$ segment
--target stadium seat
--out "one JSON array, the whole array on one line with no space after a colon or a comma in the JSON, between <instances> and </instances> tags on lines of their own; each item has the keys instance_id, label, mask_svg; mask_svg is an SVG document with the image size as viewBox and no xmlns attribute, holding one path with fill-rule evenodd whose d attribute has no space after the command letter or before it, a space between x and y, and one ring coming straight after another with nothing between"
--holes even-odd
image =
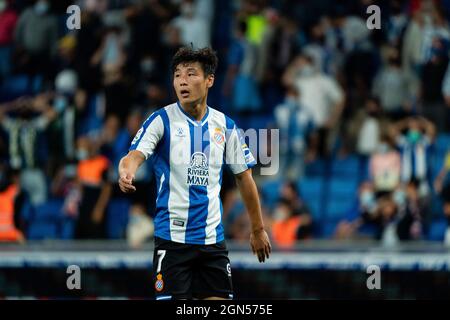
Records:
<instances>
[{"instance_id":1,"label":"stadium seat","mask_svg":"<svg viewBox=\"0 0 450 320\"><path fill-rule=\"evenodd\" d=\"M332 197L325 203L325 217L327 221L339 221L343 219L347 216L349 210L352 209L354 202L354 197Z\"/></svg>"},{"instance_id":2,"label":"stadium seat","mask_svg":"<svg viewBox=\"0 0 450 320\"><path fill-rule=\"evenodd\" d=\"M448 151L450 150L450 134L439 134L436 139L435 144L435 151L438 153L444 154Z\"/></svg>"},{"instance_id":3,"label":"stadium seat","mask_svg":"<svg viewBox=\"0 0 450 320\"><path fill-rule=\"evenodd\" d=\"M32 220L35 221L52 220L56 221L63 218L62 208L63 204L63 199L51 199L46 202L40 205L34 206L33 211L33 216Z\"/></svg>"},{"instance_id":4,"label":"stadium seat","mask_svg":"<svg viewBox=\"0 0 450 320\"><path fill-rule=\"evenodd\" d=\"M337 224L338 223L333 221L329 221L327 222L323 222L321 228L321 237L325 238L329 238L332 237L336 229Z\"/></svg>"},{"instance_id":5,"label":"stadium seat","mask_svg":"<svg viewBox=\"0 0 450 320\"><path fill-rule=\"evenodd\" d=\"M443 204L442 199L438 196L440 195L435 194L435 192L432 192L431 201L431 211L432 217L437 218L442 218L444 215L443 208Z\"/></svg>"},{"instance_id":6,"label":"stadium seat","mask_svg":"<svg viewBox=\"0 0 450 320\"><path fill-rule=\"evenodd\" d=\"M282 185L282 181L277 179L277 180L268 181L264 183L261 187L261 188L262 202L263 200L265 206L269 207L272 210L279 198Z\"/></svg>"},{"instance_id":7,"label":"stadium seat","mask_svg":"<svg viewBox=\"0 0 450 320\"><path fill-rule=\"evenodd\" d=\"M434 181L435 177L436 178L443 166L445 158L445 153L438 152L434 152L432 156L430 158L430 164L429 171L431 175L431 179Z\"/></svg>"},{"instance_id":8,"label":"stadium seat","mask_svg":"<svg viewBox=\"0 0 450 320\"><path fill-rule=\"evenodd\" d=\"M322 159L319 159L312 162L308 163L305 164L305 176L310 177L317 177L317 176L321 177L325 177L326 173L326 161Z\"/></svg>"},{"instance_id":9,"label":"stadium seat","mask_svg":"<svg viewBox=\"0 0 450 320\"><path fill-rule=\"evenodd\" d=\"M59 225L58 235L60 239L67 240L72 239L74 238L75 226L76 220L71 218L64 218Z\"/></svg>"},{"instance_id":10,"label":"stadium seat","mask_svg":"<svg viewBox=\"0 0 450 320\"><path fill-rule=\"evenodd\" d=\"M336 195L342 196L355 197L358 189L358 180L353 178L354 177L347 177L347 179L341 178L334 178L330 179L329 184L328 196L338 196Z\"/></svg>"},{"instance_id":11,"label":"stadium seat","mask_svg":"<svg viewBox=\"0 0 450 320\"><path fill-rule=\"evenodd\" d=\"M306 204L310 210L314 220L321 219L323 210L322 211L324 184L324 179L319 177L304 177L299 181L298 186L299 191L301 197Z\"/></svg>"},{"instance_id":12,"label":"stadium seat","mask_svg":"<svg viewBox=\"0 0 450 320\"><path fill-rule=\"evenodd\" d=\"M445 219L437 219L432 221L429 227L428 233L427 236L427 240L432 241L443 241L447 227L448 223Z\"/></svg>"},{"instance_id":13,"label":"stadium seat","mask_svg":"<svg viewBox=\"0 0 450 320\"><path fill-rule=\"evenodd\" d=\"M111 200L107 208L107 234L108 238L113 239L120 239L125 237L126 228L128 223L129 216L130 202L128 199L120 198Z\"/></svg>"},{"instance_id":14,"label":"stadium seat","mask_svg":"<svg viewBox=\"0 0 450 320\"><path fill-rule=\"evenodd\" d=\"M355 178L359 178L360 172L360 162L358 157L354 156L350 156L343 158L336 158L332 160L331 165L331 177L336 177Z\"/></svg>"},{"instance_id":15,"label":"stadium seat","mask_svg":"<svg viewBox=\"0 0 450 320\"><path fill-rule=\"evenodd\" d=\"M267 116L268 115L260 115L258 116L253 116L248 119L247 128L260 129L264 129L268 128L269 125L272 120L273 120L271 115Z\"/></svg>"},{"instance_id":16,"label":"stadium seat","mask_svg":"<svg viewBox=\"0 0 450 320\"><path fill-rule=\"evenodd\" d=\"M98 113L98 107L100 103L100 96L96 95L90 97L87 104L86 111L87 109L86 116L80 124L79 130L81 135L87 134L94 131L100 130L103 124L101 116Z\"/></svg>"},{"instance_id":17,"label":"stadium seat","mask_svg":"<svg viewBox=\"0 0 450 320\"><path fill-rule=\"evenodd\" d=\"M28 230L27 239L31 240L35 240L54 239L58 238L57 228L57 224L53 222L45 221L36 221L31 224L30 225Z\"/></svg>"},{"instance_id":18,"label":"stadium seat","mask_svg":"<svg viewBox=\"0 0 450 320\"><path fill-rule=\"evenodd\" d=\"M12 100L22 96L30 94L30 84L29 86L30 78L26 75L15 75L7 79L2 85L0 91L2 100Z\"/></svg>"},{"instance_id":19,"label":"stadium seat","mask_svg":"<svg viewBox=\"0 0 450 320\"><path fill-rule=\"evenodd\" d=\"M357 195L358 185L358 181L353 178L355 177L349 177L349 179L339 178L335 178L330 180L324 203L325 203L325 216L327 220L336 221L344 218L347 214L354 204L355 198Z\"/></svg>"}]
</instances>

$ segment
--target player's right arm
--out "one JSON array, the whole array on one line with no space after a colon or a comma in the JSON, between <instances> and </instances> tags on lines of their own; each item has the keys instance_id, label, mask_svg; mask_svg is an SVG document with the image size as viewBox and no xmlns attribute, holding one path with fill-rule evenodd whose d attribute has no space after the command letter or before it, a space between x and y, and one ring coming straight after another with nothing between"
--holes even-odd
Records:
<instances>
[{"instance_id":1,"label":"player's right arm","mask_svg":"<svg viewBox=\"0 0 450 320\"><path fill-rule=\"evenodd\" d=\"M131 150L127 155L120 160L119 167L119 186L122 192L126 193L130 193L136 191L136 187L132 185L137 171L141 164L145 161L145 157L143 153L137 150Z\"/></svg>"},{"instance_id":2,"label":"player's right arm","mask_svg":"<svg viewBox=\"0 0 450 320\"><path fill-rule=\"evenodd\" d=\"M136 173L138 169L146 159L147 159L154 153L157 146L161 140L164 134L164 128L163 121L158 112L155 112L149 116L135 136L131 144L128 154L120 160L118 169L119 173L119 186L122 192L128 193L136 191L136 189L133 183Z\"/></svg>"}]
</instances>

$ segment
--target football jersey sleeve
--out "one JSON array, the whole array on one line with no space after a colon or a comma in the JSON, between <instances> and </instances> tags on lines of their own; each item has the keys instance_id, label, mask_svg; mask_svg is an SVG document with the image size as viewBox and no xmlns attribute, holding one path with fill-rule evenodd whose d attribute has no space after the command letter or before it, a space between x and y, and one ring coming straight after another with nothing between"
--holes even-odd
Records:
<instances>
[{"instance_id":1,"label":"football jersey sleeve","mask_svg":"<svg viewBox=\"0 0 450 320\"><path fill-rule=\"evenodd\" d=\"M239 129L234 125L232 129L227 129L227 137L225 149L225 163L229 166L231 170L234 174L238 174L256 165L256 161L251 152L245 141L244 137Z\"/></svg>"},{"instance_id":2,"label":"football jersey sleeve","mask_svg":"<svg viewBox=\"0 0 450 320\"><path fill-rule=\"evenodd\" d=\"M140 151L145 157L146 160L153 154L156 148L164 133L164 127L162 119L160 115L156 111L144 122L142 126L136 134L130 146L129 151L136 150Z\"/></svg>"}]
</instances>

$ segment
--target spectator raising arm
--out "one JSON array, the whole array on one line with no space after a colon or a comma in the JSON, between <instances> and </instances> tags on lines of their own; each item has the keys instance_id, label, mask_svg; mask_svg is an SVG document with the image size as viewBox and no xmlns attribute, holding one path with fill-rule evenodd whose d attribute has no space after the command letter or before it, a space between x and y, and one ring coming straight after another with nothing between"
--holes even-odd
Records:
<instances>
[{"instance_id":1,"label":"spectator raising arm","mask_svg":"<svg viewBox=\"0 0 450 320\"><path fill-rule=\"evenodd\" d=\"M437 193L441 193L443 189L444 182L447 175L450 170L450 151L448 151L443 166L439 173L434 182L434 186L435 190Z\"/></svg>"}]
</instances>

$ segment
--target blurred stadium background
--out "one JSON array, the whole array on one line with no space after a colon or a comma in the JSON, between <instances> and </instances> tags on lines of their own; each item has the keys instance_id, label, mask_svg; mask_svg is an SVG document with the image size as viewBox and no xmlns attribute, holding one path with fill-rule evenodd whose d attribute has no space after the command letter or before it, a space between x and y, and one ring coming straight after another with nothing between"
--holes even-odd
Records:
<instances>
[{"instance_id":1,"label":"blurred stadium background","mask_svg":"<svg viewBox=\"0 0 450 320\"><path fill-rule=\"evenodd\" d=\"M254 172L260 192L265 222L274 246L274 253L266 264L259 264L250 251L248 219L230 173L226 171L222 190L223 212L237 299L331 299L364 298L385 299L450 298L450 179L450 0L345 0L241 0L225 1L203 0L38 0L0 0L0 298L152 298L151 267L155 188L149 160L137 175L137 193L126 197L117 189L117 166L141 124L150 113L176 99L171 87L170 58L181 45L212 46L219 55L219 68L207 104L232 116L242 129L280 129L280 169L275 176L260 176L258 167ZM73 263L82 268L82 290L68 290L66 268ZM381 290L368 290L366 266L374 264L381 267ZM81 6L81 30L68 30L66 8L72 4ZM368 5L379 5L381 29L370 30L366 25Z\"/></svg>"}]
</instances>

